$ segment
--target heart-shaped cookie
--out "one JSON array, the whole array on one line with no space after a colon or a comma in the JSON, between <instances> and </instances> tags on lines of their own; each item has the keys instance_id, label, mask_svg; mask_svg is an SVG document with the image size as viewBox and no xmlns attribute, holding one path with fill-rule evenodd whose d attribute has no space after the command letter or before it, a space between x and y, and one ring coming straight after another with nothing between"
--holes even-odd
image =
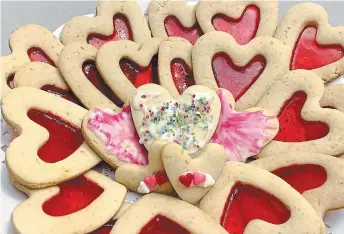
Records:
<instances>
[{"instance_id":1,"label":"heart-shaped cookie","mask_svg":"<svg viewBox=\"0 0 344 234\"><path fill-rule=\"evenodd\" d=\"M32 188L40 188L50 186L75 177L90 169L101 161L97 156L87 145L84 141L80 128L82 119L87 111L79 106L71 102L35 88L21 87L12 90L7 94L2 103L3 117L10 126L18 130L21 135L10 143L6 153L6 162L8 167L12 174L19 183Z\"/></svg>"},{"instance_id":2,"label":"heart-shaped cookie","mask_svg":"<svg viewBox=\"0 0 344 234\"><path fill-rule=\"evenodd\" d=\"M190 156L186 150L185 150L179 145L175 143L169 143L162 149L162 158L166 173L173 187L181 199L192 204L199 202L202 198L211 188L220 174L224 165L225 159L225 153L224 149L221 145L209 143L205 148L192 158Z\"/></svg>"},{"instance_id":3,"label":"heart-shaped cookie","mask_svg":"<svg viewBox=\"0 0 344 234\"><path fill-rule=\"evenodd\" d=\"M167 142L174 142L179 144L191 154L195 153L200 149L204 148L212 136L216 128L218 122L220 111L220 102L218 97L214 91L204 86L192 86L185 90L183 94L178 99L174 99L164 87L153 84L148 84L138 88L136 93L133 98L131 106L134 123L140 139L140 143L144 144L147 150L154 140L163 140Z\"/></svg>"},{"instance_id":4,"label":"heart-shaped cookie","mask_svg":"<svg viewBox=\"0 0 344 234\"><path fill-rule=\"evenodd\" d=\"M58 63L58 66L64 78L79 100L89 109L101 106L111 108L119 111L123 103L114 93L109 87L100 75L95 65L95 61L97 53L97 49L90 45L84 42L77 42L65 46L61 52Z\"/></svg>"},{"instance_id":5,"label":"heart-shaped cookie","mask_svg":"<svg viewBox=\"0 0 344 234\"><path fill-rule=\"evenodd\" d=\"M136 1L126 1L122 0L116 1L107 1L101 0L97 2L96 17L79 16L73 18L66 23L61 34L63 44L65 45L76 42L87 43L92 45L98 49L104 44L110 41L123 40L132 40L139 44L141 44L148 39L152 37L144 15Z\"/></svg>"},{"instance_id":6,"label":"heart-shaped cookie","mask_svg":"<svg viewBox=\"0 0 344 234\"><path fill-rule=\"evenodd\" d=\"M34 87L56 95L63 98L73 102L79 105L81 105L80 101L76 97L70 90L68 86L65 82L60 73L58 69L46 63L40 62L32 62L34 63L29 63L25 65L16 72L13 81L14 87Z\"/></svg>"},{"instance_id":7,"label":"heart-shaped cookie","mask_svg":"<svg viewBox=\"0 0 344 234\"><path fill-rule=\"evenodd\" d=\"M338 110L342 112L344 112L344 84L336 84L338 85L334 85L326 87L325 88L323 97L320 102L321 107L328 108L330 108Z\"/></svg>"},{"instance_id":8,"label":"heart-shaped cookie","mask_svg":"<svg viewBox=\"0 0 344 234\"><path fill-rule=\"evenodd\" d=\"M344 207L344 197L341 196L344 192L342 184L344 180L344 161L334 157L321 154L305 152L301 153L289 152L270 157L268 157L253 161L251 164L267 170L283 179L295 189L303 195L322 218L326 211L338 209Z\"/></svg>"},{"instance_id":9,"label":"heart-shaped cookie","mask_svg":"<svg viewBox=\"0 0 344 234\"><path fill-rule=\"evenodd\" d=\"M283 180L262 169L255 166L236 162L226 162L221 174L213 187L200 202L200 208L207 213L218 223L226 229L228 233L245 233L249 234L264 233L303 233L324 234L326 230L325 226L322 220L316 213L312 207L297 191L293 189Z\"/></svg>"},{"instance_id":10,"label":"heart-shaped cookie","mask_svg":"<svg viewBox=\"0 0 344 234\"><path fill-rule=\"evenodd\" d=\"M264 146L270 142L274 138L278 131L279 124L276 115L267 110L260 108L251 108L243 112L236 112L234 109L235 105L234 98L228 90L224 89L218 89L217 94L219 97L221 104L221 110L220 117L217 128L210 142L216 143L221 145L225 148L226 161L238 161L245 162L250 157L258 154Z\"/></svg>"},{"instance_id":11,"label":"heart-shaped cookie","mask_svg":"<svg viewBox=\"0 0 344 234\"><path fill-rule=\"evenodd\" d=\"M47 63L54 67L57 63L59 54L63 47L62 43L49 31L40 25L28 24L19 27L11 33L9 40L10 47L12 52L11 55L1 57L1 100L10 89L15 87L13 81L14 76L17 71L26 64L39 61Z\"/></svg>"},{"instance_id":12,"label":"heart-shaped cookie","mask_svg":"<svg viewBox=\"0 0 344 234\"><path fill-rule=\"evenodd\" d=\"M163 38L172 37L179 37L183 38L187 40L193 45L203 33L196 20L195 7L189 5L183 0L178 1L172 0L154 0L150 2L148 9L148 18L150 27L152 31L153 36Z\"/></svg>"},{"instance_id":13,"label":"heart-shaped cookie","mask_svg":"<svg viewBox=\"0 0 344 234\"><path fill-rule=\"evenodd\" d=\"M257 104L257 106L268 109L278 116L280 129L272 142L266 145L258 156L263 157L284 152L297 151L302 151L326 154L336 156L340 155L344 153L344 127L342 123L344 122L344 115L342 112L328 108L321 108L319 102L323 96L324 90L324 86L322 80L315 73L304 70L297 70L286 73L283 78L274 84L269 89Z\"/></svg>"},{"instance_id":14,"label":"heart-shaped cookie","mask_svg":"<svg viewBox=\"0 0 344 234\"><path fill-rule=\"evenodd\" d=\"M106 84L107 84L123 102L128 104L131 98L136 92L136 88L144 84L151 83L158 83L157 60L156 55L158 54L158 50L161 39L157 38L153 38L146 41L141 45L135 43L130 41L122 41L110 42L100 48L97 55L96 61L97 67Z\"/></svg>"},{"instance_id":15,"label":"heart-shaped cookie","mask_svg":"<svg viewBox=\"0 0 344 234\"><path fill-rule=\"evenodd\" d=\"M311 70L321 77L324 82L328 82L344 74L344 27L331 27L328 22L328 16L326 10L320 5L313 3L302 3L292 7L285 15L275 32L274 37L282 41L286 47L286 53L289 59L289 69L291 70L300 69Z\"/></svg>"},{"instance_id":16,"label":"heart-shaped cookie","mask_svg":"<svg viewBox=\"0 0 344 234\"><path fill-rule=\"evenodd\" d=\"M186 40L179 38L174 37L170 37L160 43L159 50L158 62L159 72L159 78L160 84L166 88L170 93L173 97L177 98L181 94L189 87L195 84L193 76L191 55L193 46Z\"/></svg>"},{"instance_id":17,"label":"heart-shaped cookie","mask_svg":"<svg viewBox=\"0 0 344 234\"><path fill-rule=\"evenodd\" d=\"M124 199L126 192L125 187L94 171L89 171L83 175L70 181L65 182L57 186L31 191L29 198L15 208L12 215L12 221L14 226L18 233L30 233L34 234L41 233L89 233L99 228L114 216L119 209ZM112 204L105 207L104 204Z\"/></svg>"},{"instance_id":18,"label":"heart-shaped cookie","mask_svg":"<svg viewBox=\"0 0 344 234\"><path fill-rule=\"evenodd\" d=\"M257 103L266 90L288 70L287 64L288 58L285 54L285 49L282 42L270 37L259 37L254 39L246 45L238 45L231 36L223 32L210 32L201 37L195 45L192 52L194 77L196 84L204 85L216 90L219 88L224 88L230 91L236 100L236 109L243 110L252 107Z\"/></svg>"},{"instance_id":19,"label":"heart-shaped cookie","mask_svg":"<svg viewBox=\"0 0 344 234\"><path fill-rule=\"evenodd\" d=\"M233 1L221 0L217 1L201 0L196 7L196 16L202 30L206 33L214 31L222 31L231 35L238 44L242 45L246 44L255 37L266 36L272 36L277 25L278 17L278 1L275 0L271 1Z\"/></svg>"},{"instance_id":20,"label":"heart-shaped cookie","mask_svg":"<svg viewBox=\"0 0 344 234\"><path fill-rule=\"evenodd\" d=\"M178 199L158 194L150 194L145 196L131 206L117 222L110 234L120 234L124 233L129 234L134 234L138 233L142 234L159 233L170 233L187 234L191 233L198 234L208 234L210 233L223 234L227 233L222 227L214 222L211 218L196 207Z\"/></svg>"}]
</instances>

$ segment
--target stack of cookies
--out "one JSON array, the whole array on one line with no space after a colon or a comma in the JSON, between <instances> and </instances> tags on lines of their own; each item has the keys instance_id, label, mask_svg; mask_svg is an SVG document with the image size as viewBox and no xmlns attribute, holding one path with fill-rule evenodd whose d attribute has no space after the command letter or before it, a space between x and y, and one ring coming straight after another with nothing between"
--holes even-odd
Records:
<instances>
[{"instance_id":1,"label":"stack of cookies","mask_svg":"<svg viewBox=\"0 0 344 234\"><path fill-rule=\"evenodd\" d=\"M344 160L340 158L344 153L344 85L324 86L344 74L344 27L330 27L325 9L315 3L302 3L290 8L278 26L278 1L200 0L194 7L181 0L152 0L148 8L148 23L137 1L98 1L95 17L77 16L65 23L60 40L40 25L24 25L14 30L9 39L12 55L1 57L2 111L4 120L19 133L6 150L6 163L9 178L14 186L30 197L16 207L12 215L13 226L20 234L154 234L158 233L169 234L240 234L271 233L290 234L324 234L326 229L322 219L326 211L344 208ZM115 181L91 169L103 161L115 170ZM142 198L132 204L124 203L128 190L141 194Z\"/></svg>"}]
</instances>

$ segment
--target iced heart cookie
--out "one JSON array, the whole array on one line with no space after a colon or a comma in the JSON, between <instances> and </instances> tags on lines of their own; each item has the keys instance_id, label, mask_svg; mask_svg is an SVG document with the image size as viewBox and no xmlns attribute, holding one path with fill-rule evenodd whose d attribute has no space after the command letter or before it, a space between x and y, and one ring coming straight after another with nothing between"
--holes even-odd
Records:
<instances>
[{"instance_id":1,"label":"iced heart cookie","mask_svg":"<svg viewBox=\"0 0 344 234\"><path fill-rule=\"evenodd\" d=\"M170 38L161 42L159 48L158 64L159 70L159 78L160 84L166 88L170 93L173 97L177 97L185 91L189 87L195 84L193 76L191 55L192 51L192 45L187 41L183 39L179 38Z\"/></svg>"},{"instance_id":2,"label":"iced heart cookie","mask_svg":"<svg viewBox=\"0 0 344 234\"><path fill-rule=\"evenodd\" d=\"M197 40L203 33L196 20L195 7L189 5L183 0L154 0L150 2L148 9L148 18L150 27L152 31L153 36L162 38L173 37L179 37L183 38L187 40L193 45Z\"/></svg>"},{"instance_id":3,"label":"iced heart cookie","mask_svg":"<svg viewBox=\"0 0 344 234\"><path fill-rule=\"evenodd\" d=\"M178 199L158 194L150 194L145 196L131 206L117 222L110 234L120 234L124 233L129 234L134 234L138 233L143 234L155 233L192 234L208 234L210 233L223 234L227 233L222 227L214 222L211 218L196 207Z\"/></svg>"},{"instance_id":4,"label":"iced heart cookie","mask_svg":"<svg viewBox=\"0 0 344 234\"><path fill-rule=\"evenodd\" d=\"M344 112L344 84L340 84L336 85L325 87L325 89L323 97L320 102L320 104L322 107L335 109L340 111Z\"/></svg>"},{"instance_id":5,"label":"iced heart cookie","mask_svg":"<svg viewBox=\"0 0 344 234\"><path fill-rule=\"evenodd\" d=\"M94 171L90 171L70 181L64 182L57 186L36 190L31 193L29 198L16 207L12 214L12 221L15 228L18 233L36 234L39 233L88 233L93 231L100 227L113 217L120 207L124 199L126 192L125 187Z\"/></svg>"},{"instance_id":6,"label":"iced heart cookie","mask_svg":"<svg viewBox=\"0 0 344 234\"><path fill-rule=\"evenodd\" d=\"M109 87L102 77L101 77L95 64L97 49L90 45L84 42L77 42L65 46L61 52L58 63L58 66L63 76L68 84L80 101L84 104L86 108L90 109L97 106L101 106L108 107L112 109L119 110L119 106L123 106L123 103Z\"/></svg>"},{"instance_id":7,"label":"iced heart cookie","mask_svg":"<svg viewBox=\"0 0 344 234\"><path fill-rule=\"evenodd\" d=\"M106 84L109 86L124 103L129 103L130 99L135 93L137 88L143 84L152 83L159 83L158 79L157 64L158 60L157 57L159 46L161 39L153 38L146 41L141 45L135 43L130 41L122 41L110 42L100 48L97 55L96 62L97 67Z\"/></svg>"},{"instance_id":8,"label":"iced heart cookie","mask_svg":"<svg viewBox=\"0 0 344 234\"><path fill-rule=\"evenodd\" d=\"M35 88L23 87L10 90L3 100L2 105L2 113L5 120L9 125L19 131L20 136L16 138L10 143L6 153L6 162L8 167L17 182L25 186L32 188L40 188L54 185L79 175L90 169L101 161L97 156L86 144L80 130L82 119L87 112L86 110L71 102Z\"/></svg>"},{"instance_id":9,"label":"iced heart cookie","mask_svg":"<svg viewBox=\"0 0 344 234\"><path fill-rule=\"evenodd\" d=\"M192 159L186 150L185 150L179 145L175 143L170 143L165 146L162 151L162 159L166 173L173 187L181 199L192 204L195 204L200 201L202 197L206 194L213 185L220 174L224 165L225 159L225 152L223 146L216 144L209 144L197 154Z\"/></svg>"},{"instance_id":10,"label":"iced heart cookie","mask_svg":"<svg viewBox=\"0 0 344 234\"><path fill-rule=\"evenodd\" d=\"M301 3L293 7L287 12L276 30L274 37L282 41L286 47L286 52L289 59L289 69L291 70L300 69L311 70L323 79L324 82L328 82L344 74L344 27L331 27L328 23L328 16L325 9L321 6L314 3Z\"/></svg>"},{"instance_id":11,"label":"iced heart cookie","mask_svg":"<svg viewBox=\"0 0 344 234\"><path fill-rule=\"evenodd\" d=\"M40 25L28 24L19 27L10 34L9 42L12 53L11 55L1 57L1 100L7 92L12 88L14 88L13 79L16 72L23 66L31 62L36 62L38 61L47 63L53 66L55 66L57 62L59 54L63 47L62 43L54 37L55 36L46 29Z\"/></svg>"},{"instance_id":12,"label":"iced heart cookie","mask_svg":"<svg viewBox=\"0 0 344 234\"><path fill-rule=\"evenodd\" d=\"M220 176L213 187L201 201L200 208L207 213L218 223L226 229L228 233L243 233L247 234L270 233L276 233L287 234L291 233L306 234L326 234L325 225L309 203L295 190L291 188L288 184L281 179L262 169L255 166L236 162L226 162L225 166Z\"/></svg>"},{"instance_id":13,"label":"iced heart cookie","mask_svg":"<svg viewBox=\"0 0 344 234\"><path fill-rule=\"evenodd\" d=\"M48 64L41 62L32 62L34 63L29 63L25 65L17 71L14 77L13 81L14 87L34 87L56 95L63 98L73 102L81 106L80 102L70 90L68 86L65 82L60 73L58 69Z\"/></svg>"},{"instance_id":14,"label":"iced heart cookie","mask_svg":"<svg viewBox=\"0 0 344 234\"><path fill-rule=\"evenodd\" d=\"M243 110L252 107L257 103L266 90L288 70L287 63L288 59L285 55L285 49L282 42L270 37L260 37L256 38L246 45L240 45L229 35L223 32L210 32L201 37L195 45L192 52L194 77L196 84L204 85L216 90L219 88L224 88L230 91L234 97L236 102L236 109Z\"/></svg>"},{"instance_id":15,"label":"iced heart cookie","mask_svg":"<svg viewBox=\"0 0 344 234\"><path fill-rule=\"evenodd\" d=\"M262 149L266 145L274 138L278 131L279 124L276 115L265 109L259 108L252 108L242 112L236 112L234 108L235 104L232 94L227 89L218 89L217 94L221 103L221 109L220 116L216 130L210 141L211 142L219 144L223 146L225 150L226 161L238 161L245 162L249 157L257 155Z\"/></svg>"},{"instance_id":16,"label":"iced heart cookie","mask_svg":"<svg viewBox=\"0 0 344 234\"><path fill-rule=\"evenodd\" d=\"M139 44L141 44L152 36L145 18L139 6L136 1L124 1L126 0L112 1L98 0L96 12L97 12L96 17L79 16L73 18L66 23L61 34L63 44L67 45L74 42L79 42L91 44L93 46L98 49L104 44L110 41L125 40L132 40Z\"/></svg>"},{"instance_id":17,"label":"iced heart cookie","mask_svg":"<svg viewBox=\"0 0 344 234\"><path fill-rule=\"evenodd\" d=\"M344 161L334 157L321 154L311 153L306 152L300 153L292 152L290 153L286 153L253 161L251 164L267 170L281 178L289 184L296 190L302 194L320 216L323 217L326 211L344 208L344 197L340 195L344 194L343 181L344 183Z\"/></svg>"},{"instance_id":18,"label":"iced heart cookie","mask_svg":"<svg viewBox=\"0 0 344 234\"><path fill-rule=\"evenodd\" d=\"M336 156L340 155L344 153L344 127L342 123L344 122L344 114L336 110L328 108L321 108L319 102L323 96L324 90L324 86L321 79L315 73L304 70L297 70L286 73L283 78L272 85L257 104L257 106L268 109L278 116L279 124L279 130L273 141L266 145L258 156L263 157L270 155L293 151L301 151L319 153Z\"/></svg>"},{"instance_id":19,"label":"iced heart cookie","mask_svg":"<svg viewBox=\"0 0 344 234\"><path fill-rule=\"evenodd\" d=\"M214 31L222 31L232 36L238 44L242 45L246 44L255 37L266 36L272 36L276 29L278 18L278 1L275 0L271 1L247 1L209 0L200 0L196 7L196 14L197 20L202 30L206 33Z\"/></svg>"}]
</instances>

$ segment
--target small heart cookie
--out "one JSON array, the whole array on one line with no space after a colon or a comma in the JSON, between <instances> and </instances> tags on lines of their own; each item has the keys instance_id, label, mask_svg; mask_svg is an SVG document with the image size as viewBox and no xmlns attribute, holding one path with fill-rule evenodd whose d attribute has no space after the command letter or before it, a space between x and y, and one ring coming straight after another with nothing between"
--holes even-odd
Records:
<instances>
[{"instance_id":1,"label":"small heart cookie","mask_svg":"<svg viewBox=\"0 0 344 234\"><path fill-rule=\"evenodd\" d=\"M225 159L225 153L224 149L221 145L209 143L205 148L192 158L190 156L186 150L185 150L179 145L175 143L169 143L162 149L162 158L166 173L173 187L181 199L192 204L195 204L201 200L203 196L207 193L220 174L224 165Z\"/></svg>"},{"instance_id":2,"label":"small heart cookie","mask_svg":"<svg viewBox=\"0 0 344 234\"><path fill-rule=\"evenodd\" d=\"M257 106L268 109L278 116L279 124L280 128L273 141L266 145L258 156L263 157L270 155L293 151L301 151L319 153L336 156L340 155L344 153L344 127L342 123L344 122L344 115L342 112L328 108L321 108L319 102L323 96L324 90L324 86L322 80L315 73L304 70L297 70L286 73L283 78L274 84L269 89L257 104Z\"/></svg>"},{"instance_id":3,"label":"small heart cookie","mask_svg":"<svg viewBox=\"0 0 344 234\"><path fill-rule=\"evenodd\" d=\"M158 64L159 70L159 80L160 84L168 90L173 97L177 98L181 94L189 87L195 84L193 76L191 55L193 46L186 40L180 38L172 37L174 38L169 38L161 42L159 48Z\"/></svg>"},{"instance_id":4,"label":"small heart cookie","mask_svg":"<svg viewBox=\"0 0 344 234\"><path fill-rule=\"evenodd\" d=\"M324 93L323 97L320 102L321 107L328 108L330 108L338 110L342 112L344 112L344 84L336 84L338 85L334 85L325 87Z\"/></svg>"},{"instance_id":5,"label":"small heart cookie","mask_svg":"<svg viewBox=\"0 0 344 234\"><path fill-rule=\"evenodd\" d=\"M324 223L311 206L300 194L281 179L258 167L237 162L226 162L225 166L220 176L212 188L200 202L200 209L207 213L218 223L226 229L228 233L243 233L247 234L268 233L276 233L287 234L291 233L306 234L325 234L326 230Z\"/></svg>"},{"instance_id":6,"label":"small heart cookie","mask_svg":"<svg viewBox=\"0 0 344 234\"><path fill-rule=\"evenodd\" d=\"M45 233L53 233L57 234L64 233L89 233L99 228L114 216L119 209L125 197L126 191L125 187L94 171L89 171L83 175L70 181L65 182L57 186L32 191L29 198L17 206L12 214L12 221L15 228L18 233L26 233L30 234ZM105 207L104 204L112 204Z\"/></svg>"},{"instance_id":7,"label":"small heart cookie","mask_svg":"<svg viewBox=\"0 0 344 234\"><path fill-rule=\"evenodd\" d=\"M65 82L58 69L46 63L42 62L33 62L25 65L16 72L13 81L14 87L34 87L56 95L63 98L73 102L76 104L81 105L80 101L77 98L70 90L68 86Z\"/></svg>"},{"instance_id":8,"label":"small heart cookie","mask_svg":"<svg viewBox=\"0 0 344 234\"><path fill-rule=\"evenodd\" d=\"M344 27L331 27L328 22L328 16L326 10L320 5L313 3L301 3L294 6L287 12L276 30L274 37L282 41L286 47L286 53L289 59L289 69L292 70L300 69L311 70L321 77L324 82L329 82L344 74Z\"/></svg>"},{"instance_id":9,"label":"small heart cookie","mask_svg":"<svg viewBox=\"0 0 344 234\"><path fill-rule=\"evenodd\" d=\"M31 62L36 62L38 61L47 63L52 66L56 66L59 54L63 47L62 43L50 32L40 25L28 24L19 27L10 34L9 42L12 54L7 56L1 56L1 100L7 92L12 88L14 88L13 79L16 72L23 66Z\"/></svg>"},{"instance_id":10,"label":"small heart cookie","mask_svg":"<svg viewBox=\"0 0 344 234\"><path fill-rule=\"evenodd\" d=\"M183 94L177 99L173 99L167 90L161 86L153 84L148 84L138 88L136 93L132 99L131 109L132 109L133 120L140 139L140 143L144 144L147 150L154 140L163 140L167 142L174 142L179 144L191 154L195 154L200 149L204 148L213 135L217 125L221 108L219 99L215 92L204 86L192 86L185 90Z\"/></svg>"},{"instance_id":11,"label":"small heart cookie","mask_svg":"<svg viewBox=\"0 0 344 234\"><path fill-rule=\"evenodd\" d=\"M81 133L81 121L87 111L79 106L71 102L35 88L21 87L9 91L2 103L2 113L4 118L9 125L19 131L20 136L16 138L10 143L6 153L6 162L9 170L14 177L16 181L25 186L32 188L39 188L51 186L75 177L83 173L98 164L100 160L94 152L87 146Z\"/></svg>"},{"instance_id":12,"label":"small heart cookie","mask_svg":"<svg viewBox=\"0 0 344 234\"><path fill-rule=\"evenodd\" d=\"M192 52L194 77L196 84L207 86L215 90L219 88L224 88L230 91L234 97L236 102L236 106L238 110L244 110L254 106L259 100L270 86L284 74L288 69L288 58L285 54L285 49L282 42L270 37L259 37L254 39L245 45L240 45L229 35L223 32L210 32L201 37L195 45Z\"/></svg>"},{"instance_id":13,"label":"small heart cookie","mask_svg":"<svg viewBox=\"0 0 344 234\"><path fill-rule=\"evenodd\" d=\"M130 99L136 92L136 88L144 84L151 83L159 83L158 79L157 64L158 61L156 56L158 53L159 46L161 39L157 38L153 38L146 41L142 45L129 41L122 41L110 42L100 48L97 55L96 64L99 71L105 82L124 103L129 103Z\"/></svg>"},{"instance_id":14,"label":"small heart cookie","mask_svg":"<svg viewBox=\"0 0 344 234\"><path fill-rule=\"evenodd\" d=\"M160 194L150 194L145 196L132 205L117 222L110 234L134 234L138 233L143 234L157 233L200 234L208 234L210 233L223 234L227 233L222 227L214 222L211 218L196 207L178 199Z\"/></svg>"},{"instance_id":15,"label":"small heart cookie","mask_svg":"<svg viewBox=\"0 0 344 234\"><path fill-rule=\"evenodd\" d=\"M68 84L75 94L87 109L100 106L106 107L117 110L124 104L111 89L100 75L95 64L95 62L97 51L94 47L84 42L77 42L65 46L61 52L58 63L59 70Z\"/></svg>"},{"instance_id":16,"label":"small heart cookie","mask_svg":"<svg viewBox=\"0 0 344 234\"><path fill-rule=\"evenodd\" d=\"M176 1L174 0L154 0L150 2L147 12L148 12L148 19L151 30L154 37L166 38L169 37L179 37L183 38L187 40L193 45L203 33L196 20L195 7L189 5L183 0Z\"/></svg>"},{"instance_id":17,"label":"small heart cookie","mask_svg":"<svg viewBox=\"0 0 344 234\"><path fill-rule=\"evenodd\" d=\"M196 7L196 16L202 30L206 33L214 31L223 31L232 36L238 44L242 45L246 44L255 37L266 36L272 36L276 29L278 18L278 0L268 1L234 1L222 0L216 1L200 0Z\"/></svg>"},{"instance_id":18,"label":"small heart cookie","mask_svg":"<svg viewBox=\"0 0 344 234\"><path fill-rule=\"evenodd\" d=\"M344 197L341 195L344 194L344 187L342 186L344 181L344 161L334 157L321 154L305 152L301 153L291 152L256 160L250 163L267 170L276 175L284 180L296 190L301 193L304 197L313 207L320 217L324 216L325 212L332 210L339 209L344 207Z\"/></svg>"},{"instance_id":19,"label":"small heart cookie","mask_svg":"<svg viewBox=\"0 0 344 234\"><path fill-rule=\"evenodd\" d=\"M104 44L110 41L123 40L132 40L139 44L141 44L148 39L152 37L144 15L136 1L126 1L122 0L116 1L112 1L98 0L97 2L96 17L79 16L71 19L66 23L61 33L62 41L65 45L76 42L87 43L98 49Z\"/></svg>"}]
</instances>

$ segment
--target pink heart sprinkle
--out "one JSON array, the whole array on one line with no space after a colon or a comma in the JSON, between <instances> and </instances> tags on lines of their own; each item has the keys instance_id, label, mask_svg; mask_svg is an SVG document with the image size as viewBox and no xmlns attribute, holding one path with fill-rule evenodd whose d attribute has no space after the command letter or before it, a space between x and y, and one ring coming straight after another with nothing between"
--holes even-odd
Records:
<instances>
[{"instance_id":1,"label":"pink heart sprinkle","mask_svg":"<svg viewBox=\"0 0 344 234\"><path fill-rule=\"evenodd\" d=\"M151 190L155 189L155 188L157 184L157 182L155 176L148 176L144 178L144 182Z\"/></svg>"},{"instance_id":2,"label":"pink heart sprinkle","mask_svg":"<svg viewBox=\"0 0 344 234\"><path fill-rule=\"evenodd\" d=\"M197 186L201 184L206 180L206 176L203 174L196 172L193 173L194 177L194 185Z\"/></svg>"}]
</instances>

